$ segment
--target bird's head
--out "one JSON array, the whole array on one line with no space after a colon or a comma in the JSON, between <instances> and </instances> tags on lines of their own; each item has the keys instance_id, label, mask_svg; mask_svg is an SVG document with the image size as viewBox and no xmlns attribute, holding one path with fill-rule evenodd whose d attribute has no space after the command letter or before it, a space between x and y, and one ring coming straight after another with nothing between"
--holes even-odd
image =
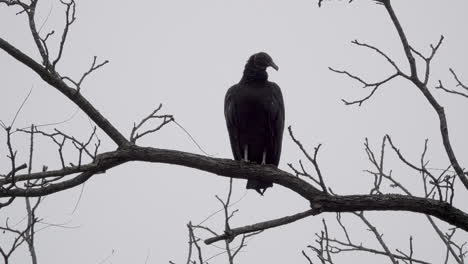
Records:
<instances>
[{"instance_id":1,"label":"bird's head","mask_svg":"<svg viewBox=\"0 0 468 264\"><path fill-rule=\"evenodd\" d=\"M265 52L258 52L260 53L253 54L249 59L247 63L246 67L253 67L262 70L266 70L267 67L271 67L275 69L277 72L280 68L274 63L272 58Z\"/></svg>"}]
</instances>

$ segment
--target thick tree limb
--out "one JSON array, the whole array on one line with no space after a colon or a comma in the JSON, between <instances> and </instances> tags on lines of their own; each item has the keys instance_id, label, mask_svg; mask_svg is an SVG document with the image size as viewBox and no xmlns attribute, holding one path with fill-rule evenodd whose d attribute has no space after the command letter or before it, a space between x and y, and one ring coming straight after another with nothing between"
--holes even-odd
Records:
<instances>
[{"instance_id":1,"label":"thick tree limb","mask_svg":"<svg viewBox=\"0 0 468 264\"><path fill-rule=\"evenodd\" d=\"M14 58L22 63L34 71L46 82L58 90L77 105L82 110L112 139L118 146L123 146L130 145L130 143L107 119L85 98L75 89L70 87L56 74L50 72L43 66L35 61L30 57L22 52L6 41L0 38L0 49L4 50Z\"/></svg>"},{"instance_id":2,"label":"thick tree limb","mask_svg":"<svg viewBox=\"0 0 468 264\"><path fill-rule=\"evenodd\" d=\"M213 158L201 155L179 151L147 147L129 146L110 152L99 154L94 163L86 165L86 171L71 179L39 188L31 189L22 189L0 190L0 197L25 196L23 197L43 196L71 188L81 184L90 178L95 174L109 169L130 161L141 161L179 165L206 171L220 176L245 179L268 180L285 187L297 193L309 201L315 214L326 212L381 211L410 211L434 216L446 222L462 229L468 232L468 215L460 210L445 202L430 199L393 194L385 195L358 195L336 196L326 195L305 181L287 172L277 169L272 166L264 166L225 159Z\"/></svg>"}]
</instances>

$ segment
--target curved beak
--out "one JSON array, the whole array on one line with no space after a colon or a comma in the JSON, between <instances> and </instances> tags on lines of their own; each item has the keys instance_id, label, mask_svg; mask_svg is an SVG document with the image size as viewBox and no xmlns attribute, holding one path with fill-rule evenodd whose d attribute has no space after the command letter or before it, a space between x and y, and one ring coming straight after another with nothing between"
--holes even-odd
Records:
<instances>
[{"instance_id":1,"label":"curved beak","mask_svg":"<svg viewBox=\"0 0 468 264\"><path fill-rule=\"evenodd\" d=\"M270 66L276 70L277 72L279 69L279 67L272 61L269 66Z\"/></svg>"}]
</instances>

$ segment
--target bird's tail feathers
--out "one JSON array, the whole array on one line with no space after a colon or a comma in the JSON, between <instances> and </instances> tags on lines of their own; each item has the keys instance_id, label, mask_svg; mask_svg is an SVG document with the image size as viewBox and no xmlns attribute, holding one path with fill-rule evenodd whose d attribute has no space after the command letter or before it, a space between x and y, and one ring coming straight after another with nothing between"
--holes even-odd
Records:
<instances>
[{"instance_id":1,"label":"bird's tail feathers","mask_svg":"<svg viewBox=\"0 0 468 264\"><path fill-rule=\"evenodd\" d=\"M256 190L259 194L263 196L267 188L272 187L274 183L270 182L255 180L248 180L246 188L248 189L252 189Z\"/></svg>"}]
</instances>

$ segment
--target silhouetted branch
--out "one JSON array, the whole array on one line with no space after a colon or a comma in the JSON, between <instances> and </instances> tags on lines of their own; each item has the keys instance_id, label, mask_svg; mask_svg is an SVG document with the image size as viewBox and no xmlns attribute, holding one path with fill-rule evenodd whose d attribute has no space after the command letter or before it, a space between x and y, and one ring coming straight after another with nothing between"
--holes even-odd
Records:
<instances>
[{"instance_id":1,"label":"silhouetted branch","mask_svg":"<svg viewBox=\"0 0 468 264\"><path fill-rule=\"evenodd\" d=\"M387 59L393 67L397 69L397 73L380 82L374 83L368 83L360 78L351 74L346 71L340 71L330 68L332 71L346 75L362 83L366 87L374 87L371 93L363 99L350 102L344 101L347 104L361 104L370 98L371 98L379 86L398 76L401 76L408 80L416 86L431 105L438 115L440 126L440 130L442 139L446 153L458 177L462 182L467 190L468 188L468 179L458 161L453 150L449 137L446 117L444 109L438 102L427 87L427 83L430 71L430 63L440 47L444 39L443 35L435 46L431 45L432 52L427 58L410 46L406 35L394 11L390 0L378 0L377 2L383 5L387 12L396 30L410 68L410 75L398 70L399 69L389 57L377 48L368 45L368 47L376 51ZM423 80L418 76L417 65L413 53L422 58L425 62L426 69ZM439 87L443 87L441 83L439 83Z\"/></svg>"},{"instance_id":2,"label":"silhouetted branch","mask_svg":"<svg viewBox=\"0 0 468 264\"><path fill-rule=\"evenodd\" d=\"M303 175L307 176L313 180L317 183L318 182L323 192L323 193L327 194L328 192L320 169L317 162L317 158L318 152L321 146L321 144L319 144L316 148L315 146L314 152L313 159L309 154L304 148L300 141L295 138L292 131L291 126L289 126L288 129L289 134L291 138L294 142L300 149L302 152L306 157L313 165L316 171L318 179L320 180L316 180L307 173L305 171L303 166L301 162L300 163L303 173L302 175ZM290 169L291 168L297 173L295 174L301 175L292 165L290 165Z\"/></svg>"},{"instance_id":3,"label":"silhouetted branch","mask_svg":"<svg viewBox=\"0 0 468 264\"><path fill-rule=\"evenodd\" d=\"M384 250L387 256L389 257L393 264L398 264L398 263L388 247L384 241L382 237L382 234L379 233L375 226L372 225L367 219L362 212L358 213L352 213L354 214L360 218L366 225L369 229L374 235L381 246Z\"/></svg>"},{"instance_id":4,"label":"silhouetted branch","mask_svg":"<svg viewBox=\"0 0 468 264\"><path fill-rule=\"evenodd\" d=\"M402 195L358 195L332 196L326 195L308 183L288 173L271 166L263 166L255 164L246 164L242 162L224 159L212 158L200 155L179 151L153 148L149 147L130 146L98 155L95 162L85 165L87 170L71 179L39 188L26 190L19 188L8 190L0 190L0 197L23 196L41 196L72 188L86 181L95 174L109 169L130 161L141 161L174 164L203 170L220 176L245 179L268 180L292 190L311 202L312 209L318 214L322 212L344 212L374 210L402 210L422 213L435 216L464 230L468 230L468 215L447 203L430 199L414 197L409 197Z\"/></svg>"},{"instance_id":5,"label":"silhouetted branch","mask_svg":"<svg viewBox=\"0 0 468 264\"><path fill-rule=\"evenodd\" d=\"M9 224L9 218L7 217L6 221L4 226L0 226L0 231L2 231L4 237L13 236L11 245L8 247L4 245L0 245L0 253L3 258L5 264L9 263L10 259L13 254L22 244L26 243L31 256L31 260L33 264L37 264L37 259L36 250L34 242L35 235L36 231L35 227L39 220L36 216L36 211L38 208L42 198L37 198L34 204L31 203L31 199L27 196L25 199L26 210L26 214L25 218L16 224L12 225ZM28 172L31 172L32 163L33 155L33 149L34 139L33 134L31 134L30 141L29 155ZM20 229L16 228L21 222L25 222L25 227ZM14 197L11 197L8 202L9 203L13 202ZM6 238L2 241L8 241ZM34 129L32 125L31 130ZM23 221L25 219L27 221ZM10 146L11 149L11 143Z\"/></svg>"},{"instance_id":6,"label":"silhouetted branch","mask_svg":"<svg viewBox=\"0 0 468 264\"><path fill-rule=\"evenodd\" d=\"M53 61L52 65L53 69L55 69L58 62L60 61L64 48L67 37L68 36L69 28L73 23L76 19L75 13L76 9L75 8L75 4L74 0L70 0L70 2L68 3L61 0L60 1L61 3L66 6L66 14L65 12L66 17L65 26L62 35L58 53L57 58Z\"/></svg>"},{"instance_id":7,"label":"silhouetted branch","mask_svg":"<svg viewBox=\"0 0 468 264\"><path fill-rule=\"evenodd\" d=\"M66 167L63 152L63 147L65 146L66 142L70 142L75 148L78 152L78 156L77 167L81 167L83 158L83 153L87 155L91 160L95 160L100 145L100 141L96 135L96 128L95 126L92 132L86 141L81 141L77 140L74 136L69 135L55 128L53 133L49 133L39 130L36 128L33 130L18 129L17 131L27 133L38 134L46 137L51 139L58 147L58 151L63 170ZM93 139L96 139L96 142L94 146L94 150L90 149L89 146Z\"/></svg>"},{"instance_id":8,"label":"silhouetted branch","mask_svg":"<svg viewBox=\"0 0 468 264\"><path fill-rule=\"evenodd\" d=\"M427 57L412 47L410 46L411 51L413 52L421 58L425 63L425 71L423 83L425 85L427 85L429 79L430 73L430 68L432 60L436 54L438 50L442 44L444 37L442 34L438 42L435 46L431 44L430 46L431 50L431 54Z\"/></svg>"},{"instance_id":9,"label":"silhouetted branch","mask_svg":"<svg viewBox=\"0 0 468 264\"><path fill-rule=\"evenodd\" d=\"M461 82L461 81L455 72L451 67L450 69L449 69L453 77L457 83L456 87L460 87L466 91L463 92L459 92L454 90L450 90L444 87L441 80L439 80L439 85L434 88L440 89L448 93L450 93L462 96L466 98L468 98L468 86Z\"/></svg>"},{"instance_id":10,"label":"silhouetted branch","mask_svg":"<svg viewBox=\"0 0 468 264\"><path fill-rule=\"evenodd\" d=\"M313 264L313 263L310 257L306 254L304 250L301 251L302 254L307 260L309 264Z\"/></svg>"},{"instance_id":11,"label":"silhouetted branch","mask_svg":"<svg viewBox=\"0 0 468 264\"><path fill-rule=\"evenodd\" d=\"M110 61L106 60L98 64L96 64L97 62L97 56L94 56L92 65L91 66L89 70L84 73L83 74L79 80L78 82L67 76L61 76L62 80L66 80L70 82L76 87L76 91L79 92L81 91L81 86L84 80L93 72L107 64Z\"/></svg>"},{"instance_id":12,"label":"silhouetted branch","mask_svg":"<svg viewBox=\"0 0 468 264\"><path fill-rule=\"evenodd\" d=\"M74 89L68 86L56 72L50 72L50 70L37 63L31 58L1 38L0 39L0 49L4 50L14 58L27 66L37 73L43 80L59 91L74 103L82 110L119 146L127 146L131 144L106 118L100 114L100 112L88 101L79 93Z\"/></svg>"},{"instance_id":13,"label":"silhouetted branch","mask_svg":"<svg viewBox=\"0 0 468 264\"><path fill-rule=\"evenodd\" d=\"M441 135L446 152L451 163L459 178L468 190L468 180L455 155L449 138L447 121L444 109L437 101L427 87L423 80L422 82L417 74L417 66L414 58L411 52L411 48L403 29L390 3L390 0L382 0L382 1L399 35L400 40L405 51L405 54L411 69L411 75L408 79L420 90L426 99L431 105L438 115L439 119ZM439 43L433 50L433 55L442 42L443 36L439 42Z\"/></svg>"},{"instance_id":14,"label":"silhouetted branch","mask_svg":"<svg viewBox=\"0 0 468 264\"><path fill-rule=\"evenodd\" d=\"M328 232L325 220L323 220L324 224L323 230L319 233L315 233L316 239L315 241L318 246L311 245L307 246L314 251L319 259L323 263L333 263L331 256L333 254L339 254L345 252L365 252L388 257L392 263L396 263L400 260L406 263L412 263L429 264L429 262L414 258L412 250L412 241L409 255L397 250L397 253L393 253L386 244L376 227L372 225L362 212L358 213L352 213L357 216L358 216L363 223L367 226L369 231L373 233L383 250L379 250L368 246L362 242L358 243L354 243L351 241L351 237L348 232L348 228L342 221L340 214L337 214L336 220L345 232L346 241L335 238L331 238Z\"/></svg>"},{"instance_id":15,"label":"silhouetted branch","mask_svg":"<svg viewBox=\"0 0 468 264\"><path fill-rule=\"evenodd\" d=\"M350 43L363 47L368 48L374 51L383 57L392 65L396 72L396 75L404 75L404 74L397 65L388 55L378 48L372 45L365 43L359 42L358 40L354 40ZM364 82L363 84L365 84Z\"/></svg>"},{"instance_id":16,"label":"silhouetted branch","mask_svg":"<svg viewBox=\"0 0 468 264\"><path fill-rule=\"evenodd\" d=\"M384 84L401 75L402 74L396 73L381 81L380 82L370 83L361 79L361 78L352 74L347 71L342 71L329 67L330 70L337 73L346 75L353 79L354 79L360 82L364 86L361 88L372 88L372 91L365 97L361 99L352 101L348 101L344 99L341 100L347 105L349 105L358 104L359 107L360 106L366 101L370 99L380 87Z\"/></svg>"},{"instance_id":17,"label":"silhouetted branch","mask_svg":"<svg viewBox=\"0 0 468 264\"><path fill-rule=\"evenodd\" d=\"M306 246L310 249L315 252L316 256L321 262L323 264L334 264L334 262L331 256L333 248L329 245L330 239L328 236L328 230L326 222L324 219L322 219L323 229L320 234L320 235L316 233L315 236L317 237L315 241L318 245L319 246L310 245ZM311 259L306 255L304 251L303 250L303 254L310 263Z\"/></svg>"},{"instance_id":18,"label":"silhouetted branch","mask_svg":"<svg viewBox=\"0 0 468 264\"><path fill-rule=\"evenodd\" d=\"M189 244L191 240L192 241L196 241L200 240L194 235L196 229L200 229L205 231L213 235L217 237L215 238L222 237L217 240L224 240L224 247L220 247L216 246L214 247L221 249L222 251L204 260L200 259L199 260L200 263L206 263L210 260L221 255L226 254L228 263L233 264L235 258L241 250L247 246L247 239L256 235L262 232L264 230L258 230L254 232L250 232L249 234L243 234L241 241L236 245L238 246L233 246L233 242L235 237L241 234L233 234L230 226L230 222L233 217L239 210L235 209L231 211L230 208L232 205L231 201L233 192L233 180L234 179L230 178L228 191L227 195L225 199L220 198L217 194L215 197L222 205L222 209L209 216L208 219L218 212L222 212L224 217L224 235L220 236L214 231L210 228L202 225L201 223L198 225L193 225L190 223L191 232L191 238L189 238ZM187 263L196 263L196 261L190 260L193 258L190 256L191 252L189 248L189 256L187 259ZM199 252L201 252L201 248L199 248ZM206 221L205 219L202 223Z\"/></svg>"},{"instance_id":19,"label":"silhouetted branch","mask_svg":"<svg viewBox=\"0 0 468 264\"><path fill-rule=\"evenodd\" d=\"M37 264L37 257L36 250L34 242L35 234L35 224L38 220L36 217L36 211L41 201L41 197L38 197L34 206L31 206L31 199L28 197L25 198L27 217L27 223L30 228L26 233L25 236L26 243L28 244L28 248L31 256L32 264ZM34 149L34 133L32 133L34 129L34 125L31 125L30 132L31 130L30 139L29 161L28 164L28 174L31 174L32 170L33 157Z\"/></svg>"},{"instance_id":20,"label":"silhouetted branch","mask_svg":"<svg viewBox=\"0 0 468 264\"><path fill-rule=\"evenodd\" d=\"M350 105L357 104L360 106L366 101L370 99L381 86L389 82L396 77L401 76L407 77L400 69L394 61L385 53L378 48L369 44L360 42L357 39L351 42L358 46L365 47L370 49L374 51L386 59L392 66L396 72L392 75L381 81L372 83L365 81L361 78L346 71L337 70L331 67L328 68L335 73L344 74L351 78L359 82L364 86L361 88L372 88L372 91L365 97L361 99L353 101L348 101L342 98L342 100L346 105Z\"/></svg>"},{"instance_id":21,"label":"silhouetted branch","mask_svg":"<svg viewBox=\"0 0 468 264\"><path fill-rule=\"evenodd\" d=\"M199 239L195 237L192 225L190 221L187 225L189 232L189 251L188 256L187 263L191 263L191 262L193 247L194 245L197 250L197 254L198 258L200 264L202 264L207 263L203 261L202 252L201 248L198 244ZM192 262L192 263L196 263L197 262Z\"/></svg>"},{"instance_id":22,"label":"silhouetted branch","mask_svg":"<svg viewBox=\"0 0 468 264\"><path fill-rule=\"evenodd\" d=\"M424 172L428 172L426 168L426 162L424 161L424 157L427 150L427 140L425 141L425 145L423 153L421 155L421 165L424 170L419 170L419 168L414 165L409 163L396 148L391 141L390 137L387 135L382 139L381 157L383 157L385 149L385 141L389 140L392 148L399 156L400 160L404 161L408 166L413 167L418 171L420 171L422 176L425 195L426 198L432 197L431 196L432 191L429 191L427 187L427 174ZM374 175L378 174L382 177L379 183L379 187L383 179L390 181L392 187L398 188L403 191L403 193L409 196L413 196L411 192L391 175L391 171L387 174L383 168L383 161L379 164L371 160L371 163L375 166L379 173L368 171L366 171ZM426 217L431 225L447 248L447 255L449 252L457 263L463 263L444 234L434 221L430 216L426 215ZM367 139L365 144L366 152L371 153L371 156L374 156L373 152L370 148ZM443 170L437 181L447 172L448 168ZM450 198L450 202L453 198L453 182L451 188L452 193ZM447 201L448 194L446 194L444 201ZM433 183L430 183L434 185L433 189L437 186ZM351 245L351 243L348 237L348 241ZM341 225L339 218L338 221ZM448 260L448 254L446 258ZM381 194L381 192L377 192Z\"/></svg>"},{"instance_id":23,"label":"silhouetted branch","mask_svg":"<svg viewBox=\"0 0 468 264\"><path fill-rule=\"evenodd\" d=\"M174 117L171 115L157 115L157 114L160 110L162 108L162 104L160 104L151 114L141 120L138 124L134 124L130 137L130 141L131 143L135 143L138 139L148 134L153 133L160 130L163 127L174 120ZM151 120L152 119L162 119L162 122L156 127L152 129L147 130L141 133L138 133L138 130L147 122Z\"/></svg>"},{"instance_id":24,"label":"silhouetted branch","mask_svg":"<svg viewBox=\"0 0 468 264\"><path fill-rule=\"evenodd\" d=\"M236 228L230 229L231 232L211 238L205 240L205 244L211 244L218 241L227 239L231 240L235 238L236 236L264 230L280 226L292 223L296 221L312 215L314 215L313 210L309 208L309 210L296 214L272 220L261 222L254 224Z\"/></svg>"},{"instance_id":25,"label":"silhouetted branch","mask_svg":"<svg viewBox=\"0 0 468 264\"><path fill-rule=\"evenodd\" d=\"M353 243L349 234L348 229L342 221L341 213L337 213L336 220L343 231L345 236L345 241L334 238L326 237L327 230L323 230L321 234L316 234L317 239L316 242L323 247L311 246L316 253L318 258L324 263L329 263L325 248L328 244L330 253L337 254L342 252L357 251L366 252L385 256L389 257L393 264L401 260L406 263L430 263L425 261L413 258L414 253L412 237L410 237L410 249L408 254L396 248L396 253L392 253L375 226L374 227L361 211L360 213L352 212L357 216L365 223L369 230L373 233L383 250L379 250L363 245L363 243ZM424 157L427 151L427 140L425 143L424 149L421 155L421 168L409 162L393 144L390 137L387 134L382 140L380 151L380 156L379 158L370 147L368 139L364 141L365 150L370 162L375 167L376 171L365 170L374 176L374 185L370 193L375 193L380 195L384 195L380 189L381 184L386 180L390 182L392 187L402 190L407 196L412 196L409 190L402 185L399 181L392 177L391 172L387 172L384 168L384 161L386 142L389 141L392 149L396 152L402 162L422 173L424 188L426 194L425 197L430 197L432 192L427 189L427 180L428 176L425 174L427 162L424 161ZM452 237L450 233L444 234L431 217L426 214L426 217L447 249L447 254L444 263L448 263L449 256L452 256L456 263L463 263L462 256L458 253L464 244L458 244L452 241ZM441 180L450 167L446 169L442 169L441 175L437 176L437 181L441 182ZM446 194L444 201L447 200L448 194ZM440 185L441 187L445 188L445 186ZM435 187L435 183L431 183Z\"/></svg>"}]
</instances>

